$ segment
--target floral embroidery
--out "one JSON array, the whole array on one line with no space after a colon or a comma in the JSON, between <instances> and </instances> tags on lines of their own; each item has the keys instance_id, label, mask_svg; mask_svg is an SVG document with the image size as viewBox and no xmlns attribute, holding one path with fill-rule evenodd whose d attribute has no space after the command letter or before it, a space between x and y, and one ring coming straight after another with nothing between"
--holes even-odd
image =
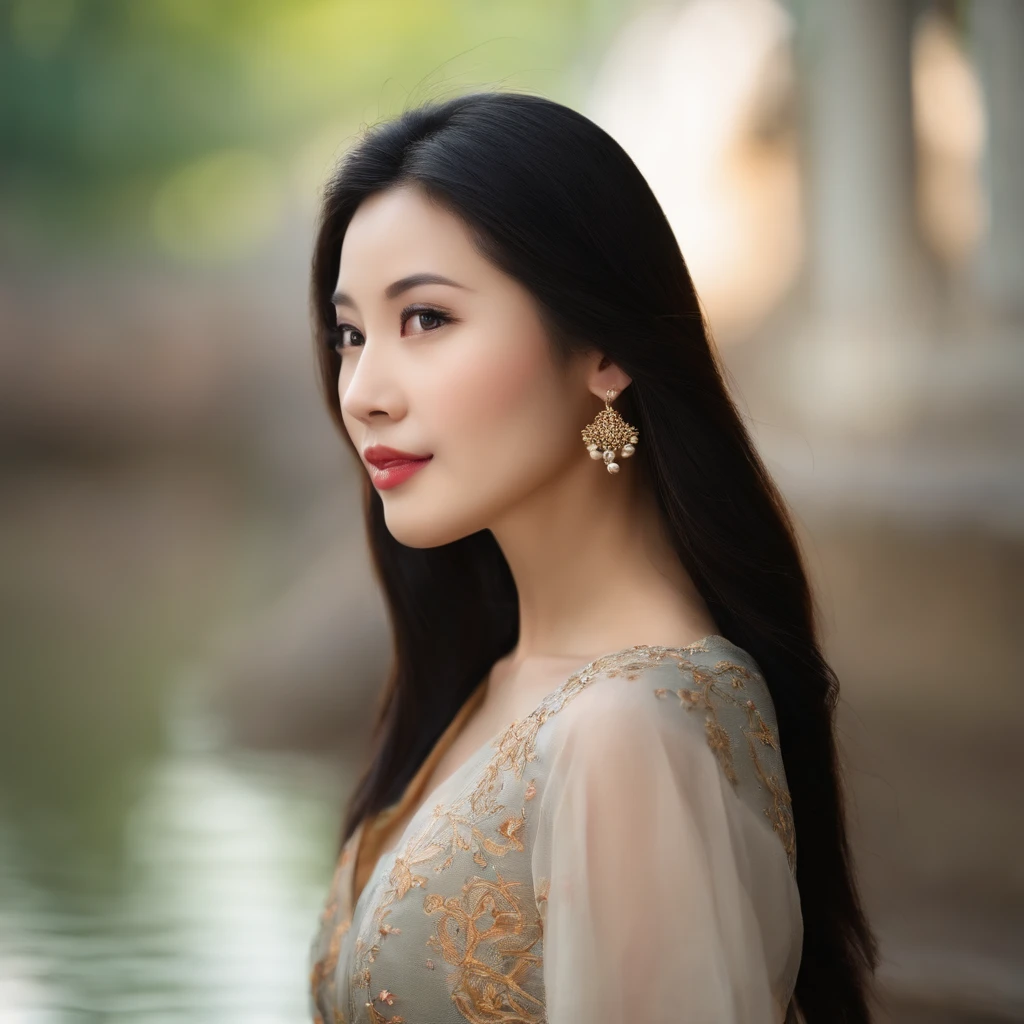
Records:
<instances>
[{"instance_id":1,"label":"floral embroidery","mask_svg":"<svg viewBox=\"0 0 1024 1024\"><path fill-rule=\"evenodd\" d=\"M375 1005L377 1001L385 1001L390 1007L395 1001L395 995L385 988L378 996L373 997L370 992L372 982L370 968L364 967L355 972L352 978L352 987L365 989L368 998L363 1002L368 1011L368 1018L371 1024L405 1024L405 1017L398 1015L385 1016ZM357 956L364 951L364 943L361 937L356 940L356 950Z\"/></svg>"},{"instance_id":2,"label":"floral embroidery","mask_svg":"<svg viewBox=\"0 0 1024 1024\"><path fill-rule=\"evenodd\" d=\"M789 795L780 776L764 764L764 746L779 751L775 733L746 694L746 683L759 675L740 664L723 659L710 666L693 661L692 654L713 649L703 642L680 648L640 645L599 658L572 675L528 716L511 724L493 744L493 754L469 781L465 791L437 804L422 825L395 850L385 877L379 879L351 949L346 991L362 993L353 1006L362 1008L357 1019L372 1024L403 1024L405 1017L388 1013L391 1006L410 1015L415 1007L402 1005L401 989L379 988L381 980L394 984L400 977L380 977L374 997L372 971L385 945L403 942L402 929L387 920L414 888L429 890L432 878L449 869L463 855L485 874L473 874L455 895L425 891L422 911L438 918L427 942L447 967L437 979L446 981L452 1002L465 1019L482 1024L525 1024L546 1019L537 984L550 880L516 881L499 871L495 862L511 853L526 852L527 806L532 806L542 774L518 786L537 757L537 737L544 724L561 711L599 675L635 680L657 663L673 662L687 681L677 689L661 687L652 691L660 698L674 692L687 711L703 712L705 736L726 777L735 786L739 781L730 729L736 734L737 725L719 719L723 707L739 711L754 772L772 800L764 812L782 841L791 865L795 862L795 841ZM350 871L343 872L355 855L359 834L358 828L342 853L321 922L321 956L311 972L316 1024L345 1024L346 1019L333 1004L345 992L344 977L337 992L334 986L339 953L352 922ZM418 963L435 972L435 959L421 960L398 945L401 963Z\"/></svg>"},{"instance_id":3,"label":"floral embroidery","mask_svg":"<svg viewBox=\"0 0 1024 1024\"><path fill-rule=\"evenodd\" d=\"M383 901L385 905L404 897L413 884L425 886L426 878L409 874L408 865L433 861L442 849L438 836L448 834L447 856L433 866L436 874L445 871L460 851L470 851L479 867L488 867L487 854L501 858L511 851L521 852L525 849L521 837L526 821L525 806L510 814L499 799L509 774L517 780L522 779L528 764L536 760L536 738L544 723L558 713L598 675L637 677L651 662L640 651L649 650L639 646L599 658L570 676L562 686L547 696L531 714L512 723L495 742L495 753L482 769L472 790L449 804L439 803L428 820L402 847L393 867ZM490 835L481 825L501 812L507 812ZM523 796L527 802L535 795L536 787L531 782Z\"/></svg>"},{"instance_id":4,"label":"floral embroidery","mask_svg":"<svg viewBox=\"0 0 1024 1024\"><path fill-rule=\"evenodd\" d=\"M320 1003L324 985L332 979L338 960L342 941L351 926L351 913L338 922L336 918L342 896L343 880L353 855L353 847L350 840L343 848L335 869L329 891L329 897L320 916L320 930L322 935L330 926L330 936L326 952L314 962L310 974L309 982L315 1009L314 1024L325 1024L324 1008ZM331 1024L346 1024L345 1018L336 1008L330 1015Z\"/></svg>"},{"instance_id":5,"label":"floral embroidery","mask_svg":"<svg viewBox=\"0 0 1024 1024\"><path fill-rule=\"evenodd\" d=\"M519 893L523 883L506 880L495 870L495 880L474 876L462 887L460 895L445 898L438 894L428 894L423 902L426 914L440 913L436 931L427 941L453 967L454 983L451 998L462 1015L473 1024L491 1024L496 1021L528 1023L545 1020L544 1001L526 989L525 984L541 963L541 956L533 950L543 935L538 914L525 911Z\"/></svg>"},{"instance_id":6,"label":"floral embroidery","mask_svg":"<svg viewBox=\"0 0 1024 1024\"><path fill-rule=\"evenodd\" d=\"M719 708L729 706L742 710L746 717L746 726L741 730L746 739L752 765L760 783L771 794L771 805L763 810L783 844L791 868L795 868L796 846L790 794L775 772L769 773L762 762L761 748L767 746L779 752L778 740L752 699L742 699L730 691L746 688L744 684L755 676L748 668L728 660L721 660L709 669L684 659L677 663L693 679L693 688L684 686L677 689L659 687L653 691L659 699L673 692L689 712L701 707L706 712L705 731L709 746L715 754L727 779L735 786L740 782L734 764L730 733L719 721Z\"/></svg>"}]
</instances>

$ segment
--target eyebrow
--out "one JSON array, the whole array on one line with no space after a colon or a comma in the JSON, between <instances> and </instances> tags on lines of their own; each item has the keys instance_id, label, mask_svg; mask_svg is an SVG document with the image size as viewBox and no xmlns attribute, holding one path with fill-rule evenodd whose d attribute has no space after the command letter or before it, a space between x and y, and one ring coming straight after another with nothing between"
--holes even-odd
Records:
<instances>
[{"instance_id":1,"label":"eyebrow","mask_svg":"<svg viewBox=\"0 0 1024 1024\"><path fill-rule=\"evenodd\" d=\"M412 288L422 284L440 284L468 290L472 289L442 275L426 272L409 275L394 282L385 289L385 297L389 300ZM339 290L332 297L331 302L335 305L344 305L354 309L358 308L350 295Z\"/></svg>"}]
</instances>

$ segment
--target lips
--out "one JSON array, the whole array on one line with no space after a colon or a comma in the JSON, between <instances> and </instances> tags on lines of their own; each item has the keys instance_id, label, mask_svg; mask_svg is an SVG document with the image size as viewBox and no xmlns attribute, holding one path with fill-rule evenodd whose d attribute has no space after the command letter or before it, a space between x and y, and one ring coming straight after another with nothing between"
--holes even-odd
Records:
<instances>
[{"instance_id":1,"label":"lips","mask_svg":"<svg viewBox=\"0 0 1024 1024\"><path fill-rule=\"evenodd\" d=\"M421 469L434 457L431 453L425 455L403 451L384 446L371 446L364 451L364 457L371 467L370 473L372 481L378 489L384 490L396 487Z\"/></svg>"},{"instance_id":2,"label":"lips","mask_svg":"<svg viewBox=\"0 0 1024 1024\"><path fill-rule=\"evenodd\" d=\"M425 458L419 459L404 458L384 459L377 458L370 463L380 469L392 468L414 462L429 461Z\"/></svg>"},{"instance_id":3,"label":"lips","mask_svg":"<svg viewBox=\"0 0 1024 1024\"><path fill-rule=\"evenodd\" d=\"M364 450L364 457L367 462L379 469L388 469L414 462L428 461L433 455L429 453L423 454L404 451L381 445L373 445Z\"/></svg>"}]
</instances>

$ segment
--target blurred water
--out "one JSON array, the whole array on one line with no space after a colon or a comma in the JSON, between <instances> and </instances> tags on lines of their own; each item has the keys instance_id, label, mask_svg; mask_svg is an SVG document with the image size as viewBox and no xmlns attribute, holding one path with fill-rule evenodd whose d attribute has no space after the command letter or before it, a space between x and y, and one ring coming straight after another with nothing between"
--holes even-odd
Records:
<instances>
[{"instance_id":1,"label":"blurred water","mask_svg":"<svg viewBox=\"0 0 1024 1024\"><path fill-rule=\"evenodd\" d=\"M7 777L0 792L0 1016L6 1024L82 1024L123 1019L156 1024L209 1021L278 1024L306 1019L305 957L332 868L339 793L343 784L337 764L310 756L232 752L221 747L215 723L204 717L195 686L184 680L172 687L164 749L137 777L134 797L104 835L93 834L78 848L73 814L42 813L34 800L19 809L16 778Z\"/></svg>"}]
</instances>

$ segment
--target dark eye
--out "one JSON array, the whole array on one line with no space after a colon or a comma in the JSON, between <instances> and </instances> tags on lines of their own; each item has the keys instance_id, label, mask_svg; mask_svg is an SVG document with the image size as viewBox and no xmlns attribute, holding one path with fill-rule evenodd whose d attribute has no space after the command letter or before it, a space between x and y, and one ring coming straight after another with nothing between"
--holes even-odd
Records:
<instances>
[{"instance_id":1,"label":"dark eye","mask_svg":"<svg viewBox=\"0 0 1024 1024\"><path fill-rule=\"evenodd\" d=\"M452 317L434 307L407 307L402 313L402 321L403 327L410 319L418 319L420 328L425 332L436 330L445 324L453 321Z\"/></svg>"},{"instance_id":2,"label":"dark eye","mask_svg":"<svg viewBox=\"0 0 1024 1024\"><path fill-rule=\"evenodd\" d=\"M364 340L362 334L355 328L350 325L342 324L338 324L335 330L332 330L329 343L331 348L339 353L344 349L362 346ZM354 339L359 339L358 346Z\"/></svg>"}]
</instances>

